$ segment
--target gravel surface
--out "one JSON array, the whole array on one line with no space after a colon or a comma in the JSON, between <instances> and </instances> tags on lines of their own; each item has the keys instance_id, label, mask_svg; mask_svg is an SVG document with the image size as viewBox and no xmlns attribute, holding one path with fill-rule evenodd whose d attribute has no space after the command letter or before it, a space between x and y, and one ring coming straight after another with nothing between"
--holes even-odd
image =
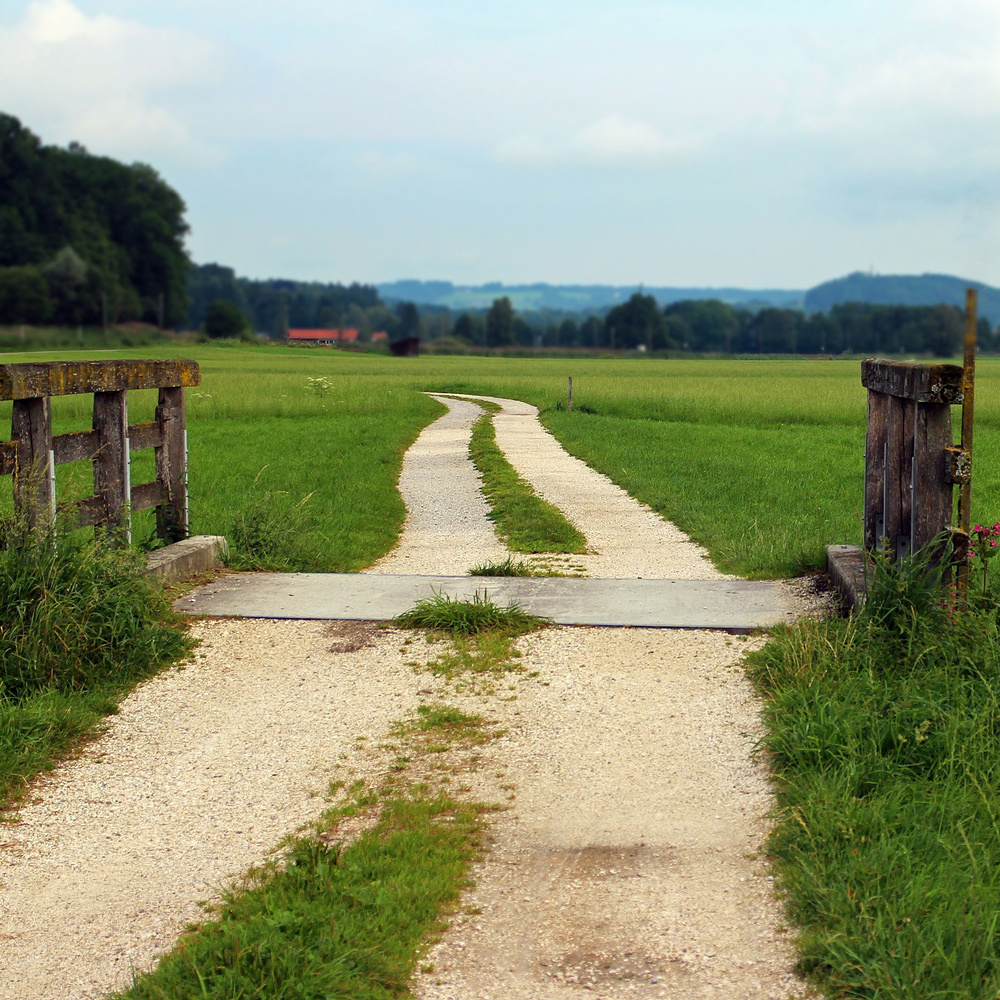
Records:
<instances>
[{"instance_id":1,"label":"gravel surface","mask_svg":"<svg viewBox=\"0 0 1000 1000\"><path fill-rule=\"evenodd\" d=\"M756 856L766 832L763 817L772 804L765 773L751 755L760 734L752 692L739 663L748 641L718 633L659 630L558 628L525 638L525 666L540 676L521 682L516 700L490 706L509 734L493 752L504 773L478 792L502 801L508 788L516 798L494 824L492 848L476 870L476 884L464 900L464 910L426 960L434 969L418 979L420 1000L540 1000L571 997L777 1000L801 991L790 941L777 930L782 917L765 865Z\"/></svg>"},{"instance_id":2,"label":"gravel surface","mask_svg":"<svg viewBox=\"0 0 1000 1000\"><path fill-rule=\"evenodd\" d=\"M483 411L473 403L436 396L450 411L425 428L404 457L399 488L407 509L407 518L398 545L365 573L436 575L465 575L473 565L489 561L501 561L509 554L488 516L489 508L481 492L481 477L467 454L472 427Z\"/></svg>"},{"instance_id":3,"label":"gravel surface","mask_svg":"<svg viewBox=\"0 0 1000 1000\"><path fill-rule=\"evenodd\" d=\"M198 904L247 868L264 860L280 839L323 811L323 793L348 765L362 774L369 763L355 745L359 735L376 740L419 702L418 690L433 688L432 678L415 676L407 662L419 655L423 642L401 649L400 634L368 624L246 620L205 620L193 627L203 641L193 663L139 686L110 721L106 734L37 785L33 802L20 811L20 823L0 829L0 997L4 1000L84 1000L128 984L131 968L145 968L156 954L170 947L185 924L203 915Z\"/></svg>"},{"instance_id":4,"label":"gravel surface","mask_svg":"<svg viewBox=\"0 0 1000 1000\"><path fill-rule=\"evenodd\" d=\"M711 564L706 551L650 508L638 502L609 479L566 452L558 442L539 422L537 408L524 402L487 396L466 396L488 400L503 407L494 417L497 443L519 475L531 485L540 496L561 510L585 537L592 554L570 557L588 576L608 578L654 578L721 579L726 577Z\"/></svg>"},{"instance_id":5,"label":"gravel surface","mask_svg":"<svg viewBox=\"0 0 1000 1000\"><path fill-rule=\"evenodd\" d=\"M741 641L716 633L554 627L521 640L528 668L510 693L487 700L448 695L498 718L510 731L491 748L478 791L513 806L495 821L493 850L479 866L467 907L481 911L458 918L431 955L436 970L418 983L422 1000L569 997L785 997L795 986L790 948L777 932L781 913L756 854L771 803L764 776L750 755L757 732L755 704L739 666ZM88 1000L121 985L171 943L218 886L265 858L282 836L319 814L328 782L350 771L369 774L376 758L357 749L359 734L377 740L423 698L441 698L441 682L407 665L433 655L428 644L360 623L226 620L197 623L203 641L194 663L144 684L126 701L104 735L38 785L18 824L4 828L0 853L0 999L5 1000ZM696 548L603 478L560 455L533 416L506 402L497 437L522 475L568 512L600 554L586 557L591 576L718 576ZM465 452L474 406L446 400L452 411L425 431L407 457L401 487L410 513L402 541L372 572L465 573L474 562L503 557ZM529 459L532 448L544 449L543 469Z\"/></svg>"}]
</instances>

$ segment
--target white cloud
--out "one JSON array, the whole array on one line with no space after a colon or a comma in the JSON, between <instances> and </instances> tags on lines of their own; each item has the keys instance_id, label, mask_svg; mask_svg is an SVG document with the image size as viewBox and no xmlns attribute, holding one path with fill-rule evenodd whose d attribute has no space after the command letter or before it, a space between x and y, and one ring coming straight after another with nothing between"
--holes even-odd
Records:
<instances>
[{"instance_id":1,"label":"white cloud","mask_svg":"<svg viewBox=\"0 0 1000 1000\"><path fill-rule=\"evenodd\" d=\"M148 27L138 22L100 14L90 17L68 0L32 0L18 25L0 29L0 91L5 111L15 114L45 140L64 143L75 139L99 152L129 159L168 156L184 161L203 162L214 157L211 148L193 137L181 116L170 108L171 95L212 80L216 75L211 46L194 33L173 29Z\"/></svg>"},{"instance_id":2,"label":"white cloud","mask_svg":"<svg viewBox=\"0 0 1000 1000\"><path fill-rule=\"evenodd\" d=\"M701 141L695 136L666 136L645 122L614 114L601 119L560 141L549 141L526 135L511 138L498 144L495 150L496 157L503 162L526 166L580 164L601 167L651 168L686 156L700 148Z\"/></svg>"}]
</instances>

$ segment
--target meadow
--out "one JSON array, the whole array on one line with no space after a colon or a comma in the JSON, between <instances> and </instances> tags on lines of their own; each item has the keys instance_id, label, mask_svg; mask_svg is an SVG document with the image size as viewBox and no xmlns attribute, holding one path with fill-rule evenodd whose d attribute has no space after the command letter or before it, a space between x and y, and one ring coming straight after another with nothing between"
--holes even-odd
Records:
<instances>
[{"instance_id":1,"label":"meadow","mask_svg":"<svg viewBox=\"0 0 1000 1000\"><path fill-rule=\"evenodd\" d=\"M457 358L399 359L325 351L217 344L182 352L202 364L203 384L188 393L192 522L195 531L227 534L239 567L351 571L367 566L392 546L405 514L395 486L405 448L443 408L423 391L482 393L528 400L541 408L543 421L569 449L703 542L721 569L761 578L820 569L826 543L859 541L865 410L858 359L717 361ZM862 615L780 628L748 664L764 703L765 740L779 804L770 851L792 922L799 928L800 969L830 996L909 1000L996 997L1000 989L997 797L1000 793L997 600L995 594L966 608L950 606L917 578L886 570L875 575L873 596ZM260 886L227 902L221 918L124 997L233 996L234 982L262 982L261 955L288 955L283 965L266 962L270 996L309 977L353 996L402 997L420 940L440 912L420 887L443 871L435 900L447 908L475 849L480 816L469 806L461 838L440 840L433 817L460 804L395 788L385 791L392 823L340 857L307 841L296 844L292 877L262 871ZM135 552L61 544L0 552L5 675L0 682L0 795L16 795L25 781L92 729L137 679L182 654L187 644L171 624L165 600L143 585ZM979 366L974 518L993 523L1000 512L1000 362L987 358ZM403 890L390 902L414 929L392 954L380 934L384 901L372 902L355 929L359 895L386 863ZM56 432L89 426L89 397L54 400ZM89 493L89 468L60 468L62 497ZM487 634L478 656L490 664L509 655L509 636ZM310 942L332 921L348 934L328 956ZM151 417L154 394L133 393L130 402L133 423ZM389 958L359 971L345 958L359 949ZM138 453L133 482L151 477L152 453ZM442 670L476 659L460 645ZM566 409L566 376L574 377L574 411ZM150 518L136 517L136 537L149 535ZM149 347L122 355L158 356ZM7 481L0 508L12 502Z\"/></svg>"},{"instance_id":2,"label":"meadow","mask_svg":"<svg viewBox=\"0 0 1000 1000\"><path fill-rule=\"evenodd\" d=\"M323 571L356 571L391 549L405 513L394 486L403 454L420 430L444 410L420 390L485 393L527 400L541 408L543 422L569 449L702 542L722 570L753 577L783 577L822 567L825 543L859 540L865 409L859 360L782 360L536 359L428 356L397 358L312 349L221 344L193 346L180 352L201 362L204 384L188 393L192 530L229 535L240 566ZM1000 476L993 458L1000 453L1000 362L990 359L980 363L977 424L976 517L989 519L1000 506ZM89 426L89 398L71 397L53 401L57 432ZM60 468L60 496L80 495L89 489L89 469ZM148 419L154 404L151 392L130 395L132 420ZM138 453L133 483L148 477L152 453ZM119 352L124 357L169 356L150 347ZM567 376L574 377L574 411L566 411ZM149 517L137 519L136 537L149 533ZM29 360L32 355L0 355L2 361ZM8 404L0 407L0 427L9 421ZM9 483L3 483L0 503L9 503Z\"/></svg>"}]
</instances>

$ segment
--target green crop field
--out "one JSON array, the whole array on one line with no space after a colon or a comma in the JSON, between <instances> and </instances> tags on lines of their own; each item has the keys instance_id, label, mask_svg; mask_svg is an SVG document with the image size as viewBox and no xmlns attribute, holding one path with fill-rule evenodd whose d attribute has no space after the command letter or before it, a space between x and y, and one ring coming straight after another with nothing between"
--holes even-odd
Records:
<instances>
[{"instance_id":1,"label":"green crop field","mask_svg":"<svg viewBox=\"0 0 1000 1000\"><path fill-rule=\"evenodd\" d=\"M201 362L204 383L188 395L192 526L195 531L230 535L242 565L349 572L368 565L391 547L405 513L395 488L401 456L422 428L443 410L420 390L486 393L528 400L541 408L543 421L566 447L704 543L721 569L756 577L784 576L820 567L825 543L859 540L865 408L859 361L591 359L509 359L435 356L405 359L278 346L201 345L181 352ZM977 517L994 520L1000 511L1000 400L1000 362L985 360L979 370L975 497ZM56 432L89 426L89 397L55 399ZM88 468L60 468L61 497L88 492ZM153 405L152 392L131 395L132 420L148 419ZM139 453L133 482L150 477L151 453ZM120 352L123 357L169 356L153 347ZM566 379L574 376L574 412L565 411ZM9 426L9 404L0 404L0 426ZM149 516L137 518L137 537L148 531ZM31 355L0 355L2 361L29 360ZM85 357L81 352L36 357ZM9 481L1 500L9 505Z\"/></svg>"}]
</instances>

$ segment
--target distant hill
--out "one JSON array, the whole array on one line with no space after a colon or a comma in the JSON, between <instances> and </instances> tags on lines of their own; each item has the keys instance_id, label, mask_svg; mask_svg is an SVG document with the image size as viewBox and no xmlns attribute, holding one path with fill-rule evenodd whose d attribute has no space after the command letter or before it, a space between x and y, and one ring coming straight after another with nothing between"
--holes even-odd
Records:
<instances>
[{"instance_id":1,"label":"distant hill","mask_svg":"<svg viewBox=\"0 0 1000 1000\"><path fill-rule=\"evenodd\" d=\"M596 285L554 285L543 283L523 285L505 285L501 281L477 285L456 285L448 281L401 280L377 285L380 296L387 302L411 301L419 305L444 306L454 311L486 309L499 297L507 296L518 312L545 310L577 312L603 310L624 302L637 290L653 296L663 305L690 299L717 299L732 305L801 307L805 293L800 290L751 290L739 288L704 288Z\"/></svg>"},{"instance_id":2,"label":"distant hill","mask_svg":"<svg viewBox=\"0 0 1000 1000\"><path fill-rule=\"evenodd\" d=\"M1000 290L983 283L948 275L878 275L856 272L845 277L822 283L807 291L783 289L753 289L734 287L708 287L520 284L506 285L500 281L476 285L457 285L448 281L402 280L377 284L379 295L387 302L411 301L419 305L446 307L456 312L487 309L497 297L508 296L517 312L549 310L571 312L601 312L627 301L636 290L652 296L663 306L683 300L718 299L730 305L756 309L764 307L803 308L808 312L828 311L832 306L852 302L886 305L923 306L949 304L964 308L966 287L979 289L979 313L993 324L1000 323Z\"/></svg>"},{"instance_id":3,"label":"distant hill","mask_svg":"<svg viewBox=\"0 0 1000 1000\"><path fill-rule=\"evenodd\" d=\"M850 302L861 302L880 305L928 306L943 304L954 305L964 309L966 288L973 287L979 291L979 314L994 324L1000 322L1000 290L983 283L947 275L934 274L912 275L878 275L856 272L844 277L823 283L806 292L804 305L807 312L828 311L833 306Z\"/></svg>"}]
</instances>

